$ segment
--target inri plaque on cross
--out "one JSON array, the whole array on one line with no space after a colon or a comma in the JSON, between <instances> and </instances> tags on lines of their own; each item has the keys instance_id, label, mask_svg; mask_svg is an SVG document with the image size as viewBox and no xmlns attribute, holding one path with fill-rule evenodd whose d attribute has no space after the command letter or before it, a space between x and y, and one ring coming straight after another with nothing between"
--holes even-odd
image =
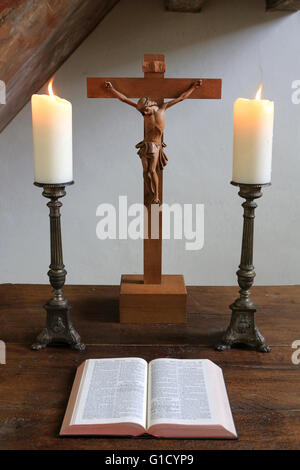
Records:
<instances>
[{"instance_id":1,"label":"inri plaque on cross","mask_svg":"<svg viewBox=\"0 0 300 470\"><path fill-rule=\"evenodd\" d=\"M165 126L165 114L168 108L188 98L193 99L221 99L222 79L190 78L186 79L176 78L164 78L166 66L164 55L158 54L145 54L143 65L144 78L115 78L109 77L101 78L95 77L87 78L87 98L117 98L129 105L134 107L142 114L144 122L144 139L136 145L142 163L144 182L144 204L147 209L147 220L145 220L144 253L144 275L123 275L121 281L120 306L120 321L126 323L184 323L186 319L186 292L183 275L162 275L161 271L162 261L162 213L156 209L162 204L163 194L163 170L167 163L168 159L165 152L165 144L163 140L163 134ZM130 98L140 98L136 103ZM150 226L156 222L158 226ZM170 97L170 101L163 101Z\"/></svg>"}]
</instances>

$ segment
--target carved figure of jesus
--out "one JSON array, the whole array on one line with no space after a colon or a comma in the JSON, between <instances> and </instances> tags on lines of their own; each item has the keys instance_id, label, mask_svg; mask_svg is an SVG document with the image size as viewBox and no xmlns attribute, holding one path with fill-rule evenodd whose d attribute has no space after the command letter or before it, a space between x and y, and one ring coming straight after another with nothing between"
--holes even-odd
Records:
<instances>
[{"instance_id":1,"label":"carved figure of jesus","mask_svg":"<svg viewBox=\"0 0 300 470\"><path fill-rule=\"evenodd\" d=\"M167 109L189 97L195 89L201 86L201 80L197 80L191 87L177 98L164 103L159 106L157 102L153 101L146 97L141 97L137 103L126 96L114 88L111 82L105 82L105 86L110 89L113 94L123 102L134 107L143 115L144 121L144 140L140 142L135 147L139 149L137 154L140 156L143 168L143 176L149 190L153 195L152 203L156 204L160 204L159 197L159 180L157 172L157 168L162 169L166 166L168 159L163 149L166 145L163 141L163 135L165 127L165 113Z\"/></svg>"}]
</instances>

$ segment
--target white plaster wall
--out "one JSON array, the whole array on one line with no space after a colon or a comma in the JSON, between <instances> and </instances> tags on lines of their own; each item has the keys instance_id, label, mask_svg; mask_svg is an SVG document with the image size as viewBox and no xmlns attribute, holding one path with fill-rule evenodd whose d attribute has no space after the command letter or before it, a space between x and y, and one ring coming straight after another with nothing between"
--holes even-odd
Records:
<instances>
[{"instance_id":1,"label":"white plaster wall","mask_svg":"<svg viewBox=\"0 0 300 470\"><path fill-rule=\"evenodd\" d=\"M168 77L221 77L223 81L223 101L187 101L169 110L165 135L169 160L164 179L164 201L171 203L205 203L205 244L201 251L193 252L184 250L184 241L173 240L163 243L163 269L165 273L183 273L188 284L225 285L236 284L235 273L239 262L242 226L242 211L236 189L230 185L232 160L232 110L236 97L252 97L263 79L264 96L275 101L275 119L272 187L265 190L263 197L258 203L255 238L255 264L257 272L256 284L300 284L300 206L300 107L291 103L291 82L300 78L300 14L265 13L263 0L210 0L201 14L181 14L165 12L162 0L122 0L56 74L55 87L57 94L71 101L73 105L74 159L75 185L69 188L63 207L64 260L68 271L68 283L118 284L122 273L140 273L143 265L142 241L124 240L99 241L96 236L96 207L102 202L117 203L119 195L127 195L129 204L142 201L142 178L141 165L134 146L142 137L142 121L136 111L115 100L87 100L85 76L142 76L141 65L144 53L165 53ZM46 274L49 261L49 235L47 202L41 195L41 190L33 186L31 112L29 103L0 136L1 169L0 174L0 282L29 283L49 282Z\"/></svg>"}]
</instances>

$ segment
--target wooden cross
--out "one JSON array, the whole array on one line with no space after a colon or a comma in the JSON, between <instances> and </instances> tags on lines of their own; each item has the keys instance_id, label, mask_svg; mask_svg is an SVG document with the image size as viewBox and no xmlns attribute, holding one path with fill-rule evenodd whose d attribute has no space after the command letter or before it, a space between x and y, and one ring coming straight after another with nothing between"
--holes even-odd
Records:
<instances>
[{"instance_id":1,"label":"wooden cross","mask_svg":"<svg viewBox=\"0 0 300 470\"><path fill-rule=\"evenodd\" d=\"M164 98L176 98L186 90L188 90L198 79L202 84L187 97L193 99L220 99L221 95L222 79L163 78L166 67L164 55L158 54L145 54L143 65L144 78L114 78L110 77L100 78L87 78L87 94L88 98L111 98L115 97L107 86L107 82L111 83L115 89L128 98L137 98L146 97L156 102L160 107L164 102ZM160 210L159 217L159 226L157 230L152 230L151 223L152 207L151 209L152 196L149 192L149 185L144 179L144 204L148 210L148 223L144 224L148 231L148 237L144 237L144 284L160 284L162 279L161 267L162 265L162 215ZM159 180L159 200L162 204L163 194L163 171L158 168L157 172ZM150 238L153 231L159 234L158 238Z\"/></svg>"}]
</instances>

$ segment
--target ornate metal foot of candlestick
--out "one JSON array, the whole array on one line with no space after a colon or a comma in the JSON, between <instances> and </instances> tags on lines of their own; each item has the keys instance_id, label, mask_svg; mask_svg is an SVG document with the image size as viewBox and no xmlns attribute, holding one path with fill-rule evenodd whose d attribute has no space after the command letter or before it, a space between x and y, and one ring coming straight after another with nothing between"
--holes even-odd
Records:
<instances>
[{"instance_id":1,"label":"ornate metal foot of candlestick","mask_svg":"<svg viewBox=\"0 0 300 470\"><path fill-rule=\"evenodd\" d=\"M43 187L43 196L51 200L47 205L50 210L51 253L51 262L48 274L53 291L53 298L44 305L47 315L46 326L38 336L35 343L32 345L32 349L38 350L44 348L50 344L66 344L77 350L84 350L85 346L81 341L80 337L73 326L70 317L70 313L71 305L63 295L63 288L67 272L63 263L60 216L60 209L62 204L58 199L66 195L65 186L73 183L61 184L45 184L35 183L38 187Z\"/></svg>"},{"instance_id":2,"label":"ornate metal foot of candlestick","mask_svg":"<svg viewBox=\"0 0 300 470\"><path fill-rule=\"evenodd\" d=\"M228 328L222 338L221 343L216 346L217 351L221 351L229 349L235 344L243 344L251 347L260 352L270 352L270 347L265 344L265 340L259 331L255 324L255 313L256 309L250 310L239 308L234 303L230 307L232 310L232 315L229 327Z\"/></svg>"},{"instance_id":3,"label":"ornate metal foot of candlestick","mask_svg":"<svg viewBox=\"0 0 300 470\"><path fill-rule=\"evenodd\" d=\"M230 307L232 314L230 324L222 338L221 343L216 346L217 350L222 351L230 348L235 344L241 344L249 346L261 352L270 352L270 347L266 345L264 338L259 331L255 323L255 313L258 309L250 297L250 290L254 281L255 273L253 263L253 243L254 227L255 209L257 205L254 201L262 196L262 186L270 185L239 184L232 181L232 185L240 186L239 196L247 200L241 205L244 209L244 220L241 262L237 272L239 287L240 285L239 297Z\"/></svg>"}]
</instances>

